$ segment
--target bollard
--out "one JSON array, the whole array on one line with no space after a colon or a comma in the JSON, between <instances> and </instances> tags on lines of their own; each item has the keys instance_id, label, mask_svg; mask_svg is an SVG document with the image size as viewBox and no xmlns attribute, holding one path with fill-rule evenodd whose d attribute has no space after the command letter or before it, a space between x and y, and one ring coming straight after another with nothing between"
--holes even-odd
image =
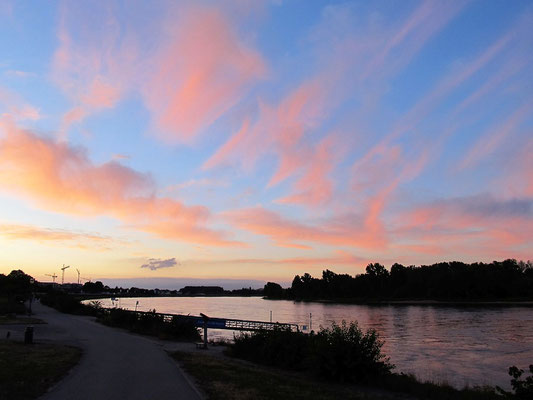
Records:
<instances>
[{"instance_id":1,"label":"bollard","mask_svg":"<svg viewBox=\"0 0 533 400\"><path fill-rule=\"evenodd\" d=\"M33 336L34 330L33 326L30 326L26 327L24 335L24 343L27 344L32 344L33 342Z\"/></svg>"}]
</instances>

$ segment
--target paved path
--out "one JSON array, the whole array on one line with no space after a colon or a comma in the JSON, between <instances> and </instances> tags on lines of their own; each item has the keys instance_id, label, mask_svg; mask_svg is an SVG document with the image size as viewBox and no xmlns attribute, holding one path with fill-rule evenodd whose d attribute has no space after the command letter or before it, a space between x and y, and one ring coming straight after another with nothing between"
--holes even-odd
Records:
<instances>
[{"instance_id":1,"label":"paved path","mask_svg":"<svg viewBox=\"0 0 533 400\"><path fill-rule=\"evenodd\" d=\"M66 399L87 400L132 400L201 399L199 392L195 389L176 364L165 352L162 346L155 341L117 329L107 327L95 322L93 318L63 314L37 303L33 305L36 316L48 323L35 325L35 341L50 341L76 345L82 348L84 353L80 362L67 377L41 398L43 400L61 400Z\"/></svg>"}]
</instances>

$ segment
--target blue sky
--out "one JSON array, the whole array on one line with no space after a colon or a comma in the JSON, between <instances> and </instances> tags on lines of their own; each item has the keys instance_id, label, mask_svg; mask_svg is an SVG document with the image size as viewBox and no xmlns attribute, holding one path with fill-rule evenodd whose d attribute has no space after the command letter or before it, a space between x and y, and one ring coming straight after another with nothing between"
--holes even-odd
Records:
<instances>
[{"instance_id":1,"label":"blue sky","mask_svg":"<svg viewBox=\"0 0 533 400\"><path fill-rule=\"evenodd\" d=\"M92 2L2 2L0 6L0 237L2 271L18 267L41 279L64 263L79 267L83 274L104 279L179 278L289 280L294 274L306 271L317 274L324 268L356 275L370 262L418 264L447 260L484 261L507 258L531 259L533 215L532 113L533 107L533 5L531 1L379 2L354 1ZM163 267L150 270L140 268L150 259L160 260Z\"/></svg>"}]
</instances>

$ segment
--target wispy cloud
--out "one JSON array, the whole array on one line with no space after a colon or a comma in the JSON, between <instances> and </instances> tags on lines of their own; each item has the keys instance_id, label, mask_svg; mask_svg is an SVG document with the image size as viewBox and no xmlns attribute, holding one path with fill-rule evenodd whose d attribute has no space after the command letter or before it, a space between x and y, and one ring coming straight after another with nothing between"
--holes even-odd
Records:
<instances>
[{"instance_id":1,"label":"wispy cloud","mask_svg":"<svg viewBox=\"0 0 533 400\"><path fill-rule=\"evenodd\" d=\"M242 229L258 234L268 236L279 246L306 249L312 248L306 243L352 246L362 248L381 248L385 245L379 232L373 232L365 228L363 217L352 215L345 215L312 224L302 223L294 219L287 218L279 214L261 207L224 212L224 217L234 225Z\"/></svg>"},{"instance_id":2,"label":"wispy cloud","mask_svg":"<svg viewBox=\"0 0 533 400\"><path fill-rule=\"evenodd\" d=\"M178 21L172 20L168 27L166 42L152 60L155 69L143 91L148 105L154 116L156 124L163 133L163 138L173 141L189 141L234 105L246 92L250 84L264 76L266 71L265 63L259 53L242 42L237 35L234 26L223 13L215 8L191 7L180 13Z\"/></svg>"},{"instance_id":3,"label":"wispy cloud","mask_svg":"<svg viewBox=\"0 0 533 400\"><path fill-rule=\"evenodd\" d=\"M11 77L25 79L29 78L33 78L37 76L35 73L27 71L19 70L8 70L4 72L4 76Z\"/></svg>"},{"instance_id":4,"label":"wispy cloud","mask_svg":"<svg viewBox=\"0 0 533 400\"><path fill-rule=\"evenodd\" d=\"M514 256L518 258L523 257L533 236L533 200L529 198L505 199L495 197L489 194L479 195L442 200L417 207L411 211L399 217L398 222L399 229L395 233L401 240L435 249L440 249L440 253L446 253L454 248L458 251L475 254L480 254L482 249L489 254L503 254L507 253L507 257Z\"/></svg>"},{"instance_id":5,"label":"wispy cloud","mask_svg":"<svg viewBox=\"0 0 533 400\"><path fill-rule=\"evenodd\" d=\"M0 224L0 236L12 240L30 240L45 244L53 244L59 246L65 246L84 249L100 249L109 250L119 244L124 244L123 240L117 240L107 236L92 233L72 231L71 230L46 228L31 225L13 224Z\"/></svg>"},{"instance_id":6,"label":"wispy cloud","mask_svg":"<svg viewBox=\"0 0 533 400\"><path fill-rule=\"evenodd\" d=\"M15 93L10 90L0 87L0 119L10 119L18 121L23 121L27 120L34 121L41 119L41 114L40 109L32 105L23 99L19 94Z\"/></svg>"},{"instance_id":7,"label":"wispy cloud","mask_svg":"<svg viewBox=\"0 0 533 400\"><path fill-rule=\"evenodd\" d=\"M142 32L131 28L130 21L118 18L119 12L113 6L102 7L92 4L89 11L96 12L95 8L104 15L96 26L89 26L78 11L80 7L64 6L58 34L60 45L55 54L52 74L56 82L73 100L74 106L64 117L64 129L94 112L115 106L127 93L136 92L141 95L151 113L157 133L162 140L173 142L189 142L241 99L255 82L264 77L267 69L264 61L259 52L240 39L235 24L220 8L195 5L169 6L165 14L157 16L158 22L150 24L150 35L158 46L143 46Z\"/></svg>"}]
</instances>

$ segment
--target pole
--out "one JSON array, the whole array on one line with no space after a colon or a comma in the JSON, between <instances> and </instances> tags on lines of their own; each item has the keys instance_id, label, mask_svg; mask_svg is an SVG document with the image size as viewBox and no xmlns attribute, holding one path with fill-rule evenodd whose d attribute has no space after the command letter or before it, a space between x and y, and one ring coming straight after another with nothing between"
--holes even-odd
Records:
<instances>
[{"instance_id":1,"label":"pole","mask_svg":"<svg viewBox=\"0 0 533 400\"><path fill-rule=\"evenodd\" d=\"M312 313L309 313L309 322L310 320L309 325L309 329L311 332L312 328Z\"/></svg>"},{"instance_id":2,"label":"pole","mask_svg":"<svg viewBox=\"0 0 533 400\"><path fill-rule=\"evenodd\" d=\"M204 343L204 349L206 349L208 348L208 344L207 331L208 330L207 323L207 319L204 319L204 327L203 325L204 331L203 339Z\"/></svg>"},{"instance_id":3,"label":"pole","mask_svg":"<svg viewBox=\"0 0 533 400\"><path fill-rule=\"evenodd\" d=\"M270 311L270 321L272 324L272 311Z\"/></svg>"}]
</instances>

